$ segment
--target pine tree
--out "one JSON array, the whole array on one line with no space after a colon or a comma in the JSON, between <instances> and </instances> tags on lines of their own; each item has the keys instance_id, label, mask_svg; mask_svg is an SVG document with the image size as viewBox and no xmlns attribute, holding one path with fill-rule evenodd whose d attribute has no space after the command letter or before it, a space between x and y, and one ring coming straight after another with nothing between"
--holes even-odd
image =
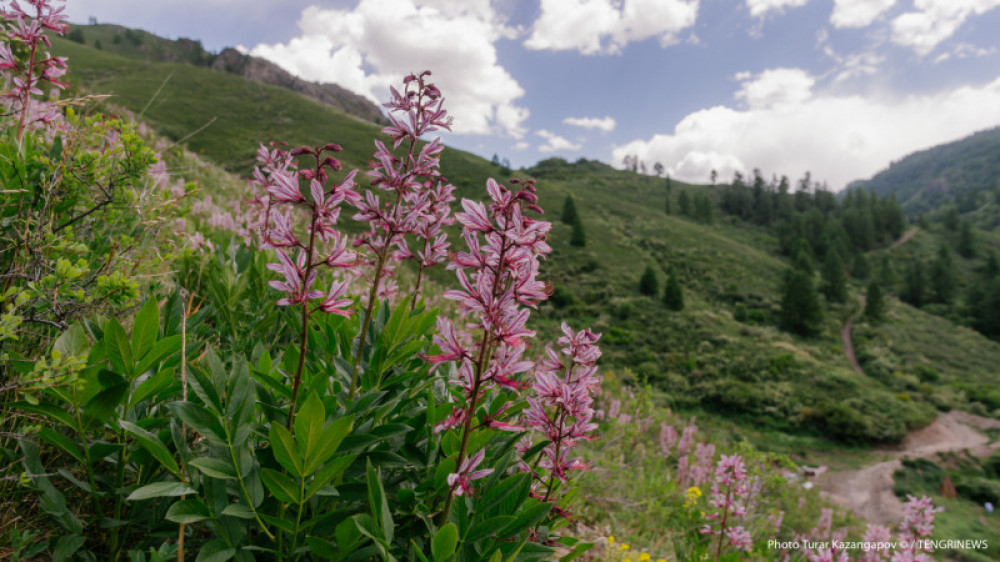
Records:
<instances>
[{"instance_id":1,"label":"pine tree","mask_svg":"<svg viewBox=\"0 0 1000 562\"><path fill-rule=\"evenodd\" d=\"M947 246L943 245L939 247L937 256L931 265L930 274L930 283L932 295L935 302L949 304L954 296L955 284L955 279L952 260L950 251Z\"/></svg>"},{"instance_id":2,"label":"pine tree","mask_svg":"<svg viewBox=\"0 0 1000 562\"><path fill-rule=\"evenodd\" d=\"M664 302L668 309L676 311L680 311L684 309L685 303L684 304L683 290L672 267L669 272L664 292Z\"/></svg>"},{"instance_id":3,"label":"pine tree","mask_svg":"<svg viewBox=\"0 0 1000 562\"><path fill-rule=\"evenodd\" d=\"M806 337L818 334L821 330L823 318L823 313L818 294L815 288L812 274L808 273L796 268L791 268L786 272L782 288L781 308L779 318L782 329Z\"/></svg>"},{"instance_id":4,"label":"pine tree","mask_svg":"<svg viewBox=\"0 0 1000 562\"><path fill-rule=\"evenodd\" d=\"M847 294L846 278L842 261L837 251L831 251L827 256L823 263L823 267L821 272L823 280L821 290L826 297L831 302L845 302Z\"/></svg>"},{"instance_id":5,"label":"pine tree","mask_svg":"<svg viewBox=\"0 0 1000 562\"><path fill-rule=\"evenodd\" d=\"M884 318L885 310L885 302L879 282L873 279L868 285L866 299L866 305L864 311L864 316L870 321L874 323L880 322Z\"/></svg>"},{"instance_id":6,"label":"pine tree","mask_svg":"<svg viewBox=\"0 0 1000 562\"><path fill-rule=\"evenodd\" d=\"M641 277L639 285L639 290L641 294L649 296L656 296L658 289L658 283L654 269L651 265L647 265L645 270Z\"/></svg>"},{"instance_id":7,"label":"pine tree","mask_svg":"<svg viewBox=\"0 0 1000 562\"><path fill-rule=\"evenodd\" d=\"M959 229L958 252L962 257L969 259L974 258L976 254L975 247L975 236L972 228L972 224L968 221L962 221Z\"/></svg>"},{"instance_id":8,"label":"pine tree","mask_svg":"<svg viewBox=\"0 0 1000 562\"><path fill-rule=\"evenodd\" d=\"M679 211L681 215L686 216L690 216L692 211L691 206L691 202L689 194L685 191L681 190L678 196L678 201Z\"/></svg>"},{"instance_id":9,"label":"pine tree","mask_svg":"<svg viewBox=\"0 0 1000 562\"><path fill-rule=\"evenodd\" d=\"M562 222L569 225L573 225L577 218L577 212L573 198L568 195L565 199L561 217Z\"/></svg>"},{"instance_id":10,"label":"pine tree","mask_svg":"<svg viewBox=\"0 0 1000 562\"><path fill-rule=\"evenodd\" d=\"M921 307L924 303L926 290L923 269L923 264L918 260L913 260L909 265L903 289L900 295L901 300L916 307Z\"/></svg>"},{"instance_id":11,"label":"pine tree","mask_svg":"<svg viewBox=\"0 0 1000 562\"><path fill-rule=\"evenodd\" d=\"M853 278L860 280L867 280L871 274L870 266L865 254L859 252L856 256L852 264L850 273Z\"/></svg>"},{"instance_id":12,"label":"pine tree","mask_svg":"<svg viewBox=\"0 0 1000 562\"><path fill-rule=\"evenodd\" d=\"M883 254L880 264L878 275L878 279L883 288L890 289L895 286L898 280L896 273L891 260L887 254Z\"/></svg>"},{"instance_id":13,"label":"pine tree","mask_svg":"<svg viewBox=\"0 0 1000 562\"><path fill-rule=\"evenodd\" d=\"M801 271L811 274L814 272L814 264L812 256L812 248L804 238L800 238L793 243L791 251L793 267Z\"/></svg>"},{"instance_id":14,"label":"pine tree","mask_svg":"<svg viewBox=\"0 0 1000 562\"><path fill-rule=\"evenodd\" d=\"M578 214L577 214L572 224L572 229L570 243L572 246L579 247L586 247L586 236L582 220Z\"/></svg>"}]
</instances>

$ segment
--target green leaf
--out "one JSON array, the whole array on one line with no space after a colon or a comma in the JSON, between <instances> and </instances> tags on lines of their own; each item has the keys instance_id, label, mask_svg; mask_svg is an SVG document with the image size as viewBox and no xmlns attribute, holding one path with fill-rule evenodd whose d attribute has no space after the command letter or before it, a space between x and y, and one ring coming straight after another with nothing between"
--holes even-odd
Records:
<instances>
[{"instance_id":1,"label":"green leaf","mask_svg":"<svg viewBox=\"0 0 1000 562\"><path fill-rule=\"evenodd\" d=\"M384 540L381 531L376 524L373 518L368 514L360 514L353 516L351 520L355 523L356 527L360 533L375 540Z\"/></svg>"},{"instance_id":2,"label":"green leaf","mask_svg":"<svg viewBox=\"0 0 1000 562\"><path fill-rule=\"evenodd\" d=\"M169 356L181 350L182 346L182 337L179 335L173 335L157 341L139 362L135 370L136 374L142 374Z\"/></svg>"},{"instance_id":3,"label":"green leaf","mask_svg":"<svg viewBox=\"0 0 1000 562\"><path fill-rule=\"evenodd\" d=\"M37 414L43 415L53 420L58 421L70 428L77 430L76 421L70 413L60 408L53 406L41 404L31 404L27 402L20 401L11 403L10 407Z\"/></svg>"},{"instance_id":4,"label":"green leaf","mask_svg":"<svg viewBox=\"0 0 1000 562\"><path fill-rule=\"evenodd\" d=\"M199 551L195 562L225 562L233 558L236 553L236 549L229 547L222 539L215 539L203 545Z\"/></svg>"},{"instance_id":5,"label":"green leaf","mask_svg":"<svg viewBox=\"0 0 1000 562\"><path fill-rule=\"evenodd\" d=\"M169 497L178 496L195 493L196 491L188 485L181 482L155 482L136 489L126 498L129 501L137 501L160 497Z\"/></svg>"},{"instance_id":6,"label":"green leaf","mask_svg":"<svg viewBox=\"0 0 1000 562\"><path fill-rule=\"evenodd\" d=\"M319 470L315 475L313 480L307 488L304 500L307 500L317 493L325 486L332 481L339 478L343 473L353 462L356 458L356 454L351 456L339 457L330 461Z\"/></svg>"},{"instance_id":7,"label":"green leaf","mask_svg":"<svg viewBox=\"0 0 1000 562\"><path fill-rule=\"evenodd\" d=\"M417 557L420 562L431 562L426 556L418 547L413 539L411 539L411 547L412 551Z\"/></svg>"},{"instance_id":8,"label":"green leaf","mask_svg":"<svg viewBox=\"0 0 1000 562\"><path fill-rule=\"evenodd\" d=\"M434 536L432 540L432 550L434 562L445 562L454 555L457 544L458 538L458 530L454 523L448 523L440 528Z\"/></svg>"},{"instance_id":9,"label":"green leaf","mask_svg":"<svg viewBox=\"0 0 1000 562\"><path fill-rule=\"evenodd\" d=\"M370 463L366 461L366 469L369 498L369 502L373 516L382 529L383 535L387 542L392 542L394 531L394 524L382 483L381 478L381 472L376 470Z\"/></svg>"},{"instance_id":10,"label":"green leaf","mask_svg":"<svg viewBox=\"0 0 1000 562\"><path fill-rule=\"evenodd\" d=\"M74 324L59 336L53 345L53 351L59 351L64 357L77 356L82 357L88 354L90 346L83 328L80 324Z\"/></svg>"},{"instance_id":11,"label":"green leaf","mask_svg":"<svg viewBox=\"0 0 1000 562\"><path fill-rule=\"evenodd\" d=\"M254 519L254 511L249 507L243 504L229 504L222 512L223 515L231 516L243 519Z\"/></svg>"},{"instance_id":12,"label":"green leaf","mask_svg":"<svg viewBox=\"0 0 1000 562\"><path fill-rule=\"evenodd\" d=\"M226 444L225 432L218 417L211 413L201 406L190 402L171 402L166 406L186 424L202 435L221 444Z\"/></svg>"},{"instance_id":13,"label":"green leaf","mask_svg":"<svg viewBox=\"0 0 1000 562\"><path fill-rule=\"evenodd\" d=\"M180 469L173 456L161 442L150 432L128 421L121 420L119 424L125 431L131 434L138 440L139 444L158 460L165 468L178 477L180 476Z\"/></svg>"},{"instance_id":14,"label":"green leaf","mask_svg":"<svg viewBox=\"0 0 1000 562\"><path fill-rule=\"evenodd\" d=\"M467 535L462 542L472 543L495 534L517 519L513 516L502 515L487 519L472 526Z\"/></svg>"},{"instance_id":15,"label":"green leaf","mask_svg":"<svg viewBox=\"0 0 1000 562\"><path fill-rule=\"evenodd\" d=\"M133 392L129 400L128 406L131 407L156 394L169 387L174 381L174 370L172 367L160 371L154 375L144 379Z\"/></svg>"},{"instance_id":16,"label":"green leaf","mask_svg":"<svg viewBox=\"0 0 1000 562\"><path fill-rule=\"evenodd\" d=\"M58 541L52 553L52 562L62 562L69 559L77 551L84 545L86 541L85 537L75 534L62 536Z\"/></svg>"},{"instance_id":17,"label":"green leaf","mask_svg":"<svg viewBox=\"0 0 1000 562\"><path fill-rule=\"evenodd\" d=\"M218 458L200 457L190 461L188 464L195 467L201 472L207 476L214 478L228 480L237 478L237 474L235 468L227 461Z\"/></svg>"},{"instance_id":18,"label":"green leaf","mask_svg":"<svg viewBox=\"0 0 1000 562\"><path fill-rule=\"evenodd\" d=\"M340 559L341 554L347 553L339 549L330 542L320 538L310 536L306 538L306 543L311 553L322 560L335 560Z\"/></svg>"},{"instance_id":19,"label":"green leaf","mask_svg":"<svg viewBox=\"0 0 1000 562\"><path fill-rule=\"evenodd\" d=\"M159 333L159 308L155 298L149 298L136 316L134 320L131 337L131 349L135 358L142 359L153 346Z\"/></svg>"},{"instance_id":20,"label":"green leaf","mask_svg":"<svg viewBox=\"0 0 1000 562\"><path fill-rule=\"evenodd\" d=\"M302 404L294 420L295 439L299 446L299 451L303 460L312 458L320 443L326 419L325 409L321 400L315 392L310 392ZM306 473L312 472L306 469Z\"/></svg>"},{"instance_id":21,"label":"green leaf","mask_svg":"<svg viewBox=\"0 0 1000 562\"><path fill-rule=\"evenodd\" d=\"M349 434L353 427L354 416L348 416L336 420L324 429L320 437L318 446L311 455L307 455L304 469L307 474L313 473L322 464L326 463L336 454L339 447L345 437Z\"/></svg>"},{"instance_id":22,"label":"green leaf","mask_svg":"<svg viewBox=\"0 0 1000 562\"><path fill-rule=\"evenodd\" d=\"M108 359L114 368L121 373L133 377L134 360L130 343L120 323L112 317L105 326L103 344Z\"/></svg>"},{"instance_id":23,"label":"green leaf","mask_svg":"<svg viewBox=\"0 0 1000 562\"><path fill-rule=\"evenodd\" d=\"M208 507L198 498L181 500L173 504L168 510L165 517L169 522L188 524L193 523L210 518L211 514Z\"/></svg>"},{"instance_id":24,"label":"green leaf","mask_svg":"<svg viewBox=\"0 0 1000 562\"><path fill-rule=\"evenodd\" d=\"M518 473L502 480L497 484L488 488L483 492L482 497L477 503L476 509L477 513L490 513L493 508L509 497L512 500L504 504L505 509L495 510L499 513L514 513L530 494L530 473Z\"/></svg>"},{"instance_id":25,"label":"green leaf","mask_svg":"<svg viewBox=\"0 0 1000 562\"><path fill-rule=\"evenodd\" d=\"M61 450L65 452L81 463L85 462L85 458L80 450L74 442L63 434L56 431L50 427L42 427L38 434L41 439Z\"/></svg>"},{"instance_id":26,"label":"green leaf","mask_svg":"<svg viewBox=\"0 0 1000 562\"><path fill-rule=\"evenodd\" d=\"M540 502L527 508L518 515L516 520L497 533L497 538L501 540L518 534L534 526L545 518L548 514L553 504L546 502Z\"/></svg>"},{"instance_id":27,"label":"green leaf","mask_svg":"<svg viewBox=\"0 0 1000 562\"><path fill-rule=\"evenodd\" d=\"M570 562L576 559L586 552L590 550L594 547L594 543L578 542L572 550L567 554L560 558L560 562Z\"/></svg>"},{"instance_id":28,"label":"green leaf","mask_svg":"<svg viewBox=\"0 0 1000 562\"><path fill-rule=\"evenodd\" d=\"M272 469L267 468L263 468L260 473L261 479L264 484L273 495L280 501L286 503L300 503L299 498L299 489L297 485L290 477Z\"/></svg>"},{"instance_id":29,"label":"green leaf","mask_svg":"<svg viewBox=\"0 0 1000 562\"><path fill-rule=\"evenodd\" d=\"M270 441L275 458L283 467L295 476L301 478L304 474L299 446L293 436L284 426L279 423L272 423L269 432Z\"/></svg>"},{"instance_id":30,"label":"green leaf","mask_svg":"<svg viewBox=\"0 0 1000 562\"><path fill-rule=\"evenodd\" d=\"M129 385L117 374L103 369L99 376L105 379L102 383L107 382L111 383L89 400L83 407L84 415L102 422L108 419L118 406L122 404L129 390Z\"/></svg>"}]
</instances>

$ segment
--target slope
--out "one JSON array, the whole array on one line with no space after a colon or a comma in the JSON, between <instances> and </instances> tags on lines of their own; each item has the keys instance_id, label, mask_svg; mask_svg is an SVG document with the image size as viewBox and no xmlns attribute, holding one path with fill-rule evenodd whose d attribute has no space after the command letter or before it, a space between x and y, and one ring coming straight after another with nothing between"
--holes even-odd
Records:
<instances>
[{"instance_id":1,"label":"slope","mask_svg":"<svg viewBox=\"0 0 1000 562\"><path fill-rule=\"evenodd\" d=\"M605 368L630 371L633 377L662 389L675 408L706 408L756 426L798 433L824 433L841 440L862 442L900 439L908 429L931 422L934 407L960 407L970 401L966 394L951 393L942 401L933 400L940 386L930 382L925 390L902 397L893 383L853 372L837 342L841 320L851 312L848 307L831 305L821 337L805 340L773 328L779 304L778 290L787 261L777 256L777 239L767 231L730 218L703 224L663 212L666 192L663 180L614 169L598 162L551 159L523 172L538 179L542 207L557 211L568 194L575 198L588 238L584 248L569 245L569 226L557 222L552 240L554 250L543 269L557 296L539 310L535 318L544 342L557 333L560 321L604 332ZM114 102L136 113L170 138L183 140L190 149L240 175L247 175L258 143L281 139L294 144L341 143L343 162L350 167L366 167L379 127L290 91L186 64L136 60L65 40L56 40L55 51L72 57L73 80L89 91L115 94ZM485 180L501 169L472 154L449 148L443 156L443 171L465 197L481 197ZM638 294L638 278L647 265L653 267L661 287L668 270L674 268L685 290L686 311L670 312L660 299ZM954 354L978 352L987 361L1000 362L1000 346L974 334L955 343ZM887 351L902 366L917 353L920 342ZM673 183L672 198L680 193L717 195L714 188ZM977 367L976 379L996 385L997 373ZM890 321L904 330L911 317L901 316ZM438 271L437 279L450 279L451 272ZM926 357L931 369L942 359Z\"/></svg>"}]
</instances>

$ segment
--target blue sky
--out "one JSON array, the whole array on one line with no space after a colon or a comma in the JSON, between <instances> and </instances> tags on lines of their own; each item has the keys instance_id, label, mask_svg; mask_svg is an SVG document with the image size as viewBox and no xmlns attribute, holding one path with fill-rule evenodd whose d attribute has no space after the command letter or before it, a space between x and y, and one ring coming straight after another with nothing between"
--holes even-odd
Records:
<instances>
[{"instance_id":1,"label":"blue sky","mask_svg":"<svg viewBox=\"0 0 1000 562\"><path fill-rule=\"evenodd\" d=\"M635 154L650 166L660 161L674 178L706 183L713 168L725 179L737 170L799 177L806 171L838 190L852 180L870 176L906 154L1000 124L1000 0L492 0L287 0L264 2L237 0L175 0L168 2L121 0L69 0L66 5L72 21L98 20L138 27L166 36L200 38L210 51L233 45L272 60L306 79L335 82L377 100L385 100L388 87L409 71L431 68L455 119L455 133L444 136L446 143L489 157L496 153L520 167L554 155L570 159L585 157L620 165L624 155Z\"/></svg>"}]
</instances>

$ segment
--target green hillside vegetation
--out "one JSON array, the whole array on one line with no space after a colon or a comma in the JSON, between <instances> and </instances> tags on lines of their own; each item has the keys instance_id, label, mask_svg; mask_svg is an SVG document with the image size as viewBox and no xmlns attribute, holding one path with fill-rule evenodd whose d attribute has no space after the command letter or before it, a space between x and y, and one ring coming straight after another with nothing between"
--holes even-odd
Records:
<instances>
[{"instance_id":1,"label":"green hillside vegetation","mask_svg":"<svg viewBox=\"0 0 1000 562\"><path fill-rule=\"evenodd\" d=\"M854 186L875 191L884 197L894 192L907 213L912 216L944 209L953 203L963 215L968 214L982 227L992 229L1000 224L1000 163L1000 127L980 132L957 141L914 153L894 163L867 181L855 182Z\"/></svg>"},{"instance_id":2,"label":"green hillside vegetation","mask_svg":"<svg viewBox=\"0 0 1000 562\"><path fill-rule=\"evenodd\" d=\"M554 296L535 316L543 335L555 334L561 321L603 332L604 367L626 370L664 393L668 404L680 409L707 409L739 420L797 434L825 435L847 442L892 441L934 418L934 407L961 407L974 401L968 394L948 391L956 382L953 365L972 355L983 358L966 377L985 383L996 382L999 375L985 365L1000 363L1000 346L970 331L942 351L945 356L921 356L918 342L896 341L886 353L902 370L925 367L948 376L928 383L925 391L903 395L895 381L853 373L840 347L839 328L856 303L823 303L826 313L815 337L804 339L778 329L782 280L789 263L782 251L789 244L785 231L725 212L725 199L733 186L697 186L616 169L595 161L551 158L514 174L538 178L540 200L554 222L553 252L543 270ZM57 38L54 49L73 60L73 79L88 91L113 93L113 102L128 108L169 138L182 140L195 153L243 176L252 168L254 152L259 143L282 138L293 144L340 143L345 166L366 166L379 127L294 93L186 64L137 60ZM448 148L442 161L444 173L459 189L459 196L479 196L487 177L498 175L501 167L468 153ZM913 315L931 322L946 322L894 301L882 330L906 330ZM572 196L586 239L585 247L570 245L572 226L557 220L568 196ZM664 304L662 284L672 269L684 293L684 311L673 311ZM937 233L924 233L897 250L923 253L942 237ZM659 281L656 295L639 294L639 278L649 265ZM889 234L845 254L845 263L852 263L855 254L889 243ZM690 217L664 213L668 196L675 211L687 199ZM868 281L850 280L847 291L851 295L863 292ZM959 272L973 268L956 254ZM904 270L892 251L900 278Z\"/></svg>"}]
</instances>

